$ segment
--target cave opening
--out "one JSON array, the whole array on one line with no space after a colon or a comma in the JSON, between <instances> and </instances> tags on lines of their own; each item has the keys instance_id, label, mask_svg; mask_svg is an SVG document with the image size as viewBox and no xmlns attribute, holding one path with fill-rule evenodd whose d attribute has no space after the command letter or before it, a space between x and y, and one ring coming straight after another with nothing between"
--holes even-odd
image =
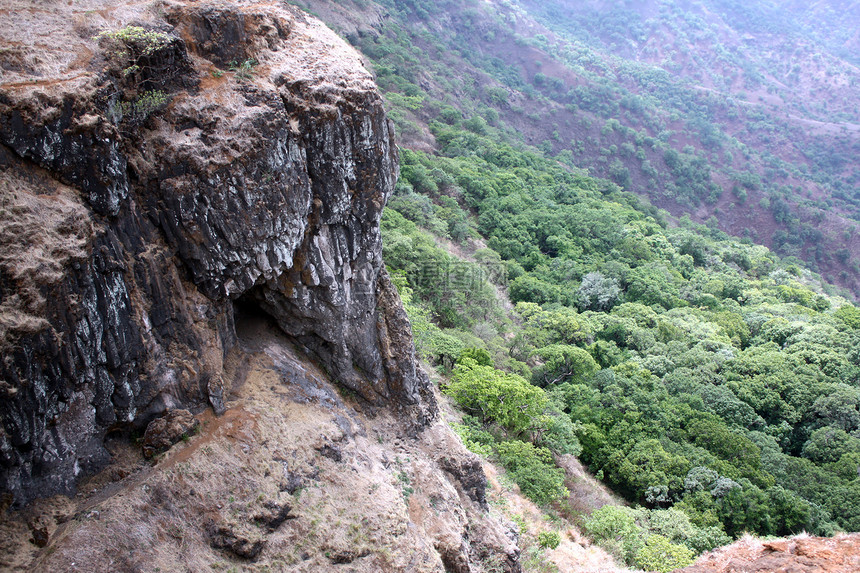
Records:
<instances>
[{"instance_id":1,"label":"cave opening","mask_svg":"<svg viewBox=\"0 0 860 573\"><path fill-rule=\"evenodd\" d=\"M274 317L261 306L258 296L253 289L233 301L233 314L234 330L238 343L245 347L258 347L262 337L276 333L283 336L283 332Z\"/></svg>"}]
</instances>

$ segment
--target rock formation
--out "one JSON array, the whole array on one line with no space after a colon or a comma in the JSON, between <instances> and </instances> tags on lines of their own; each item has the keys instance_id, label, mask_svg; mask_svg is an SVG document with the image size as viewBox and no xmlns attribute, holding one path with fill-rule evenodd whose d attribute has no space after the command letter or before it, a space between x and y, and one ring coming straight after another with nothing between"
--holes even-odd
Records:
<instances>
[{"instance_id":1,"label":"rock formation","mask_svg":"<svg viewBox=\"0 0 860 573\"><path fill-rule=\"evenodd\" d=\"M775 572L810 573L852 573L860 570L860 535L854 534L838 534L831 538L812 537L804 534L792 538L763 540L746 536L731 545L717 549L700 557L694 565L678 571L681 573L746 573L759 572L764 573Z\"/></svg>"},{"instance_id":2,"label":"rock formation","mask_svg":"<svg viewBox=\"0 0 860 573\"><path fill-rule=\"evenodd\" d=\"M111 3L104 0L40 4L11 0L0 25L0 418L0 568L10 570L150 571L259 567L266 570L319 571L342 565L353 571L520 571L516 532L487 509L483 468L439 418L432 385L417 365L409 321L382 263L379 220L398 173L398 156L379 93L356 52L316 20L281 1L168 0L157 3ZM155 418L140 445L130 438Z\"/></svg>"},{"instance_id":3,"label":"rock formation","mask_svg":"<svg viewBox=\"0 0 860 573\"><path fill-rule=\"evenodd\" d=\"M188 439L193 433L199 429L199 421L187 410L183 409L169 410L165 415L149 423L143 436L143 453L145 457L151 458L156 454L166 450L182 439Z\"/></svg>"},{"instance_id":4,"label":"rock formation","mask_svg":"<svg viewBox=\"0 0 860 573\"><path fill-rule=\"evenodd\" d=\"M19 504L39 495L73 491L78 477L102 467L109 458L102 444L107 431L145 423L168 408L192 408L207 403L222 412L228 383L223 377L223 358L235 343L234 304L260 306L342 386L358 394L367 408L395 410L414 432L431 421L437 410L425 376L416 366L408 322L381 261L379 217L396 179L398 161L393 134L372 80L356 53L323 25L281 2L163 2L159 9L89 0L70 7L13 1L2 25L5 45L0 54L0 343L4 352L0 370L0 482Z\"/></svg>"},{"instance_id":5,"label":"rock formation","mask_svg":"<svg viewBox=\"0 0 860 573\"><path fill-rule=\"evenodd\" d=\"M403 418L381 407L371 416L356 395L335 387L324 372L294 348L273 319L246 305L237 315L237 342L224 361L224 378L231 381L225 413L218 418L209 408L198 414L199 430L150 462L142 457L139 446L112 433L105 442L114 459L106 469L82 482L73 500L61 495L34 501L21 509L0 513L0 570L21 571L197 571L216 570L314 572L340 570L373 573L392 571L481 573L491 571L520 572L516 530L486 509L487 484L481 466L462 446L445 421L438 418L413 435L405 432Z\"/></svg>"}]
</instances>

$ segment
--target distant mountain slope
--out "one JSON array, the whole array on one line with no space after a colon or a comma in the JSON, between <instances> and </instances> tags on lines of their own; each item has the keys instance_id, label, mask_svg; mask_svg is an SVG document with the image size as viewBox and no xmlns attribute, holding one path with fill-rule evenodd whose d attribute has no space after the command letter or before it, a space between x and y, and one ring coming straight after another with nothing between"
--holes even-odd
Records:
<instances>
[{"instance_id":1,"label":"distant mountain slope","mask_svg":"<svg viewBox=\"0 0 860 573\"><path fill-rule=\"evenodd\" d=\"M471 450L497 458L528 497L543 505L567 497L556 463L561 454L575 455L591 472L634 506L561 507L561 515L580 521L585 532L619 561L640 569L670 571L692 563L695 556L749 532L764 536L860 530L860 389L860 311L802 264L748 241L731 240L719 227L734 224L818 263L843 256L821 246L834 240L850 246L851 235L826 238L827 213L796 205L804 184L814 185L811 172L774 155L805 162L804 131L792 131L763 100L731 91L736 84L768 94L767 55L752 34L710 24L704 5L654 4L655 18L628 13L615 27L624 35L642 25L642 59L613 56L614 46L591 35L602 34L598 11L583 19L582 31L562 13L537 16L522 3L447 1L344 4L317 3L370 60L402 142L401 176L382 220L383 257L405 301L420 356L451 378L442 388L466 413L456 429ZM708 226L673 217L641 198L645 194L678 215L690 212ZM715 69L703 44L724 48L721 73ZM467 263L439 247L450 243L469 255ZM499 291L507 293L515 308L496 303ZM769 146L753 148L753 133ZM854 253L842 246L846 264Z\"/></svg>"},{"instance_id":2,"label":"distant mountain slope","mask_svg":"<svg viewBox=\"0 0 860 573\"><path fill-rule=\"evenodd\" d=\"M858 41L853 25L857 3L777 4L757 1L576 2L531 0L478 2L467 0L339 3L340 10L327 0L303 3L313 9L333 14L329 21L375 61L380 83L388 92L404 147L432 150L437 145L426 127L451 111L429 102L436 100L461 113L504 127L550 156L609 179L678 216L689 214L692 219L768 246L785 256L796 256L834 282L860 294L860 164L860 73L850 48Z\"/></svg>"}]
</instances>

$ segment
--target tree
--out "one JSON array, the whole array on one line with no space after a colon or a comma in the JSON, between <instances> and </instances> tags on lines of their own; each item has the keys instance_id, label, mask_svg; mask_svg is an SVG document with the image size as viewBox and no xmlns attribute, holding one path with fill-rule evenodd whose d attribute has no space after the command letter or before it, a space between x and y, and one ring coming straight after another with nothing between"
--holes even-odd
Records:
<instances>
[{"instance_id":1,"label":"tree","mask_svg":"<svg viewBox=\"0 0 860 573\"><path fill-rule=\"evenodd\" d=\"M684 489L689 493L694 493L698 491L710 491L720 476L717 472L709 468L701 466L697 466L690 469L685 478L684 483Z\"/></svg>"},{"instance_id":2,"label":"tree","mask_svg":"<svg viewBox=\"0 0 860 573\"><path fill-rule=\"evenodd\" d=\"M526 274L515 279L511 284L509 288L509 293L512 301L517 302L525 301L541 304L551 303L560 301L562 296L560 287L549 282L537 278L530 274Z\"/></svg>"},{"instance_id":3,"label":"tree","mask_svg":"<svg viewBox=\"0 0 860 573\"><path fill-rule=\"evenodd\" d=\"M728 423L738 427L751 429L764 427L765 423L764 419L757 415L751 406L737 398L727 386L716 386L709 384L704 384L698 392L708 410L721 417Z\"/></svg>"},{"instance_id":4,"label":"tree","mask_svg":"<svg viewBox=\"0 0 860 573\"><path fill-rule=\"evenodd\" d=\"M573 382L582 377L587 376L597 371L599 367L588 351L578 347L564 344L553 344L537 350L537 354L544 363L533 370L533 379L539 386L546 387L565 382Z\"/></svg>"},{"instance_id":5,"label":"tree","mask_svg":"<svg viewBox=\"0 0 860 573\"><path fill-rule=\"evenodd\" d=\"M684 513L676 509L658 510L633 509L629 507L605 505L591 514L582 526L585 532L600 545L633 567L644 568L650 571L669 571L689 564L693 559L693 546L698 553L700 547L711 548L728 543L729 539L719 527L699 528L693 525Z\"/></svg>"},{"instance_id":6,"label":"tree","mask_svg":"<svg viewBox=\"0 0 860 573\"><path fill-rule=\"evenodd\" d=\"M695 533L696 528L690 521L688 516L683 512L674 508L668 509L656 509L648 512L648 527L650 531L664 536L674 543L683 543Z\"/></svg>"},{"instance_id":7,"label":"tree","mask_svg":"<svg viewBox=\"0 0 860 573\"><path fill-rule=\"evenodd\" d=\"M593 325L575 310L568 307L563 307L551 310L543 310L539 304L522 302L516 305L516 311L522 318L524 322L521 334L522 342L528 341L533 347L538 348L557 343L576 345L588 344L593 335Z\"/></svg>"},{"instance_id":8,"label":"tree","mask_svg":"<svg viewBox=\"0 0 860 573\"><path fill-rule=\"evenodd\" d=\"M635 564L646 571L658 571L665 573L688 566L694 562L694 554L690 549L682 545L675 544L663 535L649 535L643 546L635 554Z\"/></svg>"},{"instance_id":9,"label":"tree","mask_svg":"<svg viewBox=\"0 0 860 573\"><path fill-rule=\"evenodd\" d=\"M629 171L619 159L615 159L609 167L609 175L612 180L623 188L628 189L632 183L631 177Z\"/></svg>"},{"instance_id":10,"label":"tree","mask_svg":"<svg viewBox=\"0 0 860 573\"><path fill-rule=\"evenodd\" d=\"M520 376L501 371L489 366L480 365L468 357L463 357L456 366L450 382L443 390L468 412L479 417L483 423L494 422L515 436L542 427L544 421L542 417L549 402L543 389L532 385Z\"/></svg>"},{"instance_id":11,"label":"tree","mask_svg":"<svg viewBox=\"0 0 860 573\"><path fill-rule=\"evenodd\" d=\"M647 305L659 305L669 309L683 304L679 299L678 279L680 275L677 271L671 270L663 265L648 265L633 269L629 274L627 292L628 300L635 300Z\"/></svg>"},{"instance_id":12,"label":"tree","mask_svg":"<svg viewBox=\"0 0 860 573\"><path fill-rule=\"evenodd\" d=\"M754 485L749 487L735 487L730 489L727 494L719 499L717 506L718 514L728 534L735 537L746 531L754 531L762 535L769 535L773 533L773 528L770 513L770 500L767 495Z\"/></svg>"},{"instance_id":13,"label":"tree","mask_svg":"<svg viewBox=\"0 0 860 573\"><path fill-rule=\"evenodd\" d=\"M607 311L617 302L621 294L621 290L618 283L615 279L605 277L602 273L596 271L589 273L583 278L580 286L577 292L577 299L580 309L585 310Z\"/></svg>"},{"instance_id":14,"label":"tree","mask_svg":"<svg viewBox=\"0 0 860 573\"><path fill-rule=\"evenodd\" d=\"M479 348L470 347L464 349L461 353L458 359L458 363L467 359L471 359L479 366L492 366L492 359L489 352L487 350Z\"/></svg>"},{"instance_id":15,"label":"tree","mask_svg":"<svg viewBox=\"0 0 860 573\"><path fill-rule=\"evenodd\" d=\"M719 418L714 417L710 419L705 418L694 420L687 425L687 433L695 444L708 450L720 458L729 462L749 478L759 480L768 478L760 473L760 448L743 435L730 431Z\"/></svg>"},{"instance_id":16,"label":"tree","mask_svg":"<svg viewBox=\"0 0 860 573\"><path fill-rule=\"evenodd\" d=\"M423 348L433 359L436 363L441 365L446 371L452 367L454 363L464 350L464 343L456 337L441 330L437 329L428 332Z\"/></svg>"},{"instance_id":17,"label":"tree","mask_svg":"<svg viewBox=\"0 0 860 573\"><path fill-rule=\"evenodd\" d=\"M826 426L813 432L808 441L803 445L802 455L816 463L837 462L843 455L854 452L860 452L860 439L853 437L841 429L830 426Z\"/></svg>"},{"instance_id":18,"label":"tree","mask_svg":"<svg viewBox=\"0 0 860 573\"><path fill-rule=\"evenodd\" d=\"M497 444L496 450L502 463L525 495L540 505L544 505L568 496L569 492L564 485L564 471L554 465L551 453L546 448L536 447L532 443L517 441L510 441Z\"/></svg>"},{"instance_id":19,"label":"tree","mask_svg":"<svg viewBox=\"0 0 860 573\"><path fill-rule=\"evenodd\" d=\"M848 304L844 305L834 312L834 316L838 318L847 326L853 329L860 330L860 308Z\"/></svg>"},{"instance_id":20,"label":"tree","mask_svg":"<svg viewBox=\"0 0 860 573\"><path fill-rule=\"evenodd\" d=\"M644 502L648 488L656 486L665 486L670 493L681 491L683 487L683 480L691 464L686 458L667 452L657 439L643 439L635 443L626 455L620 450L611 455L603 471L608 472L607 479L626 491L630 495ZM628 438L635 437L626 431Z\"/></svg>"},{"instance_id":21,"label":"tree","mask_svg":"<svg viewBox=\"0 0 860 573\"><path fill-rule=\"evenodd\" d=\"M592 513L584 523L583 528L588 535L606 549L614 553L620 558L626 561L631 561L644 531L641 527L636 524L636 510L628 507L609 505L605 505Z\"/></svg>"},{"instance_id":22,"label":"tree","mask_svg":"<svg viewBox=\"0 0 860 573\"><path fill-rule=\"evenodd\" d=\"M795 493L787 490L779 486L775 486L767 491L771 510L773 530L775 535L784 536L799 533L804 530L808 531L812 529L811 519L812 515L810 504Z\"/></svg>"},{"instance_id":23,"label":"tree","mask_svg":"<svg viewBox=\"0 0 860 573\"><path fill-rule=\"evenodd\" d=\"M839 383L831 392L816 399L812 409L819 419L822 426L831 426L849 433L860 428L860 389Z\"/></svg>"}]
</instances>

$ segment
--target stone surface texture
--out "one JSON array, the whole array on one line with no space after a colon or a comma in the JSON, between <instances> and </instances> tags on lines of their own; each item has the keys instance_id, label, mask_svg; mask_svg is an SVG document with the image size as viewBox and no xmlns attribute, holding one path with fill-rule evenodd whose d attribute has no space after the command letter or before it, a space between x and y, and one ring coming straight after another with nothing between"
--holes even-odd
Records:
<instances>
[{"instance_id":1,"label":"stone surface texture","mask_svg":"<svg viewBox=\"0 0 860 573\"><path fill-rule=\"evenodd\" d=\"M824 538L801 535L791 538L764 540L746 536L731 545L717 549L700 557L694 565L678 571L681 573L768 573L775 572L798 573L852 573L860 571L860 534L838 534L831 538Z\"/></svg>"},{"instance_id":2,"label":"stone surface texture","mask_svg":"<svg viewBox=\"0 0 860 573\"><path fill-rule=\"evenodd\" d=\"M403 417L383 408L371 415L357 396L333 385L326 373L294 346L272 318L245 306L237 315L237 342L224 360L224 377L232 381L221 417L206 409L198 415L200 430L152 460L145 460L136 445L110 437L107 444L116 461L83 484L73 499L58 495L0 515L0 571L85 571L93 573L226 570L313 573L324 571L439 573L453 571L474 573L521 572L517 527L500 516L498 503L488 512L478 496L487 495L480 466L439 416L418 433L405 433Z\"/></svg>"},{"instance_id":3,"label":"stone surface texture","mask_svg":"<svg viewBox=\"0 0 860 573\"><path fill-rule=\"evenodd\" d=\"M340 385L356 393L368 409L393 411L415 433L434 419L436 408L426 375L417 368L409 324L382 263L379 218L398 173L398 155L379 94L356 52L320 23L283 2L209 2L115 3L99 0L41 4L11 0L0 25L0 337L0 485L19 504L49 493L73 493L78 480L109 462L103 442L107 432L132 426L141 427L170 408L198 410L208 403L221 413L230 383L223 378L223 358L235 344L234 310L236 302L259 306ZM99 33L127 30L131 24L151 32L154 40L119 39Z\"/></svg>"},{"instance_id":4,"label":"stone surface texture","mask_svg":"<svg viewBox=\"0 0 860 573\"><path fill-rule=\"evenodd\" d=\"M149 423L143 437L143 454L148 458L167 449L184 438L188 439L199 427L200 423L188 410L182 409L169 410L164 416L155 419Z\"/></svg>"}]
</instances>

